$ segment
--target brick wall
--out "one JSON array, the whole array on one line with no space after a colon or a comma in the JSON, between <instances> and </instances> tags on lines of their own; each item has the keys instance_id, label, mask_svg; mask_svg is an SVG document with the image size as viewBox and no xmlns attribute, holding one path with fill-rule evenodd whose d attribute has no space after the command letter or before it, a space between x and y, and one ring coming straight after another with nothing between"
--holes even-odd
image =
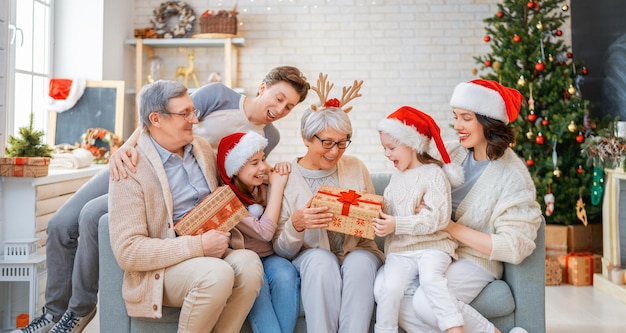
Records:
<instances>
[{"instance_id":1,"label":"brick wall","mask_svg":"<svg viewBox=\"0 0 626 333\"><path fill-rule=\"evenodd\" d=\"M371 172L390 171L394 168L384 157L375 127L379 120L403 105L411 105L432 115L441 127L444 139L455 139L455 134L451 127L452 115L448 102L454 86L460 82L475 78L471 72L476 65L472 57L489 51L488 44L483 42L484 30L483 19L494 14L500 1L490 0L307 0L203 1L189 0L198 17L205 9L230 9L238 2L239 34L245 38L246 44L239 52L239 84L248 96L253 96L262 78L273 67L287 64L299 67L314 85L319 72L327 73L331 81L335 83L334 95L340 95L342 86L352 84L354 79L363 80L362 97L350 102L354 109L350 114L354 129L353 142L346 153L358 156L367 164ZM318 99L313 91L303 103L276 124L281 132L282 141L268 159L271 163L290 160L305 153L299 132L299 119L305 108ZM217 49L197 49L195 65L200 80L206 83L209 73L223 69L222 51ZM158 49L158 55L163 61L162 74L167 78L172 77L176 66L187 64L186 56L175 49ZM135 0L135 28L147 27L153 9L159 6L161 0ZM571 40L569 22L563 29L567 44Z\"/></svg>"}]
</instances>

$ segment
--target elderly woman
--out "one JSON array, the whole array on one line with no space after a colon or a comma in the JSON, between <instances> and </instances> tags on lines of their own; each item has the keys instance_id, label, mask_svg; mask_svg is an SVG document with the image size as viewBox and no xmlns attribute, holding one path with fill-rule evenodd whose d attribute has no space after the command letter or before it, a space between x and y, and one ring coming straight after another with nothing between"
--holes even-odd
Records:
<instances>
[{"instance_id":1,"label":"elderly woman","mask_svg":"<svg viewBox=\"0 0 626 333\"><path fill-rule=\"evenodd\" d=\"M373 286L377 269L382 265L383 255L373 240L341 234L323 229L332 221L332 214L328 212L326 207L310 208L311 199L322 184L374 193L374 187L364 163L354 157L343 155L351 141L352 129L349 117L340 106L307 109L301 120L302 137L307 153L293 162L290 175L284 192L282 209L274 239L274 250L279 255L292 260L301 277L301 296L306 318L307 332L368 332L374 305Z\"/></svg>"}]
</instances>

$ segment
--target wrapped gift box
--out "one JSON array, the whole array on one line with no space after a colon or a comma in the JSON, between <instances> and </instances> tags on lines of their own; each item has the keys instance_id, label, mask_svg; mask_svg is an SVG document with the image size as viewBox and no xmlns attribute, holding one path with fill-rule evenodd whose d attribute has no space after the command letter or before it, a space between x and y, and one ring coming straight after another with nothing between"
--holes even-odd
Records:
<instances>
[{"instance_id":1,"label":"wrapped gift box","mask_svg":"<svg viewBox=\"0 0 626 333\"><path fill-rule=\"evenodd\" d=\"M563 271L563 282L578 286L593 285L593 273L601 273L602 269L601 257L597 254L585 253L570 253L570 254L558 256L558 261Z\"/></svg>"},{"instance_id":2,"label":"wrapped gift box","mask_svg":"<svg viewBox=\"0 0 626 333\"><path fill-rule=\"evenodd\" d=\"M310 207L328 207L330 212L334 214L332 223L326 228L329 230L360 237L371 239L375 237L372 225L372 219L380 216L379 212L382 207L383 197L375 194L362 193L354 191L325 185L322 185L313 199Z\"/></svg>"},{"instance_id":3,"label":"wrapped gift box","mask_svg":"<svg viewBox=\"0 0 626 333\"><path fill-rule=\"evenodd\" d=\"M215 229L223 231L229 231L245 217L248 215L248 211L237 197L229 186L221 186L212 192L175 224L174 229L178 235L194 235L201 234L210 230Z\"/></svg>"},{"instance_id":4,"label":"wrapped gift box","mask_svg":"<svg viewBox=\"0 0 626 333\"><path fill-rule=\"evenodd\" d=\"M545 286L556 286L562 283L563 274L562 269L557 259L547 258L545 261Z\"/></svg>"},{"instance_id":5,"label":"wrapped gift box","mask_svg":"<svg viewBox=\"0 0 626 333\"><path fill-rule=\"evenodd\" d=\"M43 177L48 175L49 166L50 162L50 158L44 157L2 157L0 160L0 176L9 177Z\"/></svg>"},{"instance_id":6,"label":"wrapped gift box","mask_svg":"<svg viewBox=\"0 0 626 333\"><path fill-rule=\"evenodd\" d=\"M556 258L560 255L565 255L569 252L567 251L568 237L568 227L563 225L546 225L545 234L546 258Z\"/></svg>"},{"instance_id":7,"label":"wrapped gift box","mask_svg":"<svg viewBox=\"0 0 626 333\"><path fill-rule=\"evenodd\" d=\"M567 238L568 253L573 252L588 252L601 254L603 249L602 232L602 224L589 224L585 226L581 224L571 225L567 226L568 233Z\"/></svg>"}]
</instances>

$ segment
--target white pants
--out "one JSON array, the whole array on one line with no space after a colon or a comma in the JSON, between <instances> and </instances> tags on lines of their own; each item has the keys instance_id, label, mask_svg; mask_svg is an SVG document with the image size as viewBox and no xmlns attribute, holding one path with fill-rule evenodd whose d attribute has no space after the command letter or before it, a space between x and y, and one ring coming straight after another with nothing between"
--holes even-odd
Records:
<instances>
[{"instance_id":1,"label":"white pants","mask_svg":"<svg viewBox=\"0 0 626 333\"><path fill-rule=\"evenodd\" d=\"M401 302L407 285L417 277L419 281L420 289L426 297L436 319L438 327L443 331L453 327L463 326L463 318L460 313L457 301L448 289L445 273L451 262L451 257L443 251L437 250L419 250L394 253L387 255L384 271L379 274L376 280L374 293L377 305L375 333L392 333L398 331L398 320Z\"/></svg>"},{"instance_id":2,"label":"white pants","mask_svg":"<svg viewBox=\"0 0 626 333\"><path fill-rule=\"evenodd\" d=\"M464 328L465 332L480 333L494 333L495 326L469 305L488 283L494 280L493 276L469 260L461 259L450 264L446 276L450 292L456 297L459 308L465 324ZM409 333L442 333L437 324L437 320L432 308L426 296L419 286L419 280L414 278L406 290L400 306L399 325ZM376 283L383 272L384 267L379 270Z\"/></svg>"}]
</instances>

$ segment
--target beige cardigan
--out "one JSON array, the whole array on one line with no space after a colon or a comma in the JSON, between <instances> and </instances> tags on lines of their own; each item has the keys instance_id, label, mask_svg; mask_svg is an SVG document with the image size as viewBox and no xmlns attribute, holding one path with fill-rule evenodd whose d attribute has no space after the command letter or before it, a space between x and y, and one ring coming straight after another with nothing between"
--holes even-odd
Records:
<instances>
[{"instance_id":1,"label":"beige cardigan","mask_svg":"<svg viewBox=\"0 0 626 333\"><path fill-rule=\"evenodd\" d=\"M111 246L118 263L124 271L124 277L122 291L128 314L134 317L160 318L162 314L163 286L163 275L165 268L195 257L204 256L200 236L176 236L173 227L173 202L167 177L161 159L148 134L144 132L140 137L136 146L139 156L136 173L128 172L129 177L120 181L111 181L109 191L109 210ZM203 139L194 137L192 152L205 176L210 189L214 190L218 185L215 156L212 147Z\"/></svg>"}]
</instances>

